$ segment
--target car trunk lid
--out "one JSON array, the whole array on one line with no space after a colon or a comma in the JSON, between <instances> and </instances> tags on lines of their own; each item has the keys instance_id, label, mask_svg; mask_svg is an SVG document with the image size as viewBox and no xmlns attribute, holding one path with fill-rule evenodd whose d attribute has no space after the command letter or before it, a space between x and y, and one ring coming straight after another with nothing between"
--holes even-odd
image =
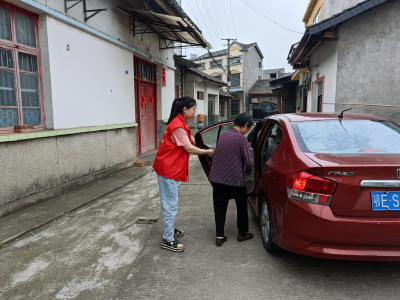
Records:
<instances>
[{"instance_id":1,"label":"car trunk lid","mask_svg":"<svg viewBox=\"0 0 400 300\"><path fill-rule=\"evenodd\" d=\"M337 155L304 153L310 158L322 166L324 177L338 183L337 189L331 203L331 209L335 215L357 217L374 217L385 218L400 217L400 211L373 211L372 207L371 192L387 192L396 191L400 192L400 180L397 177L399 172L397 171L400 167L400 155L385 155L381 154L371 155ZM389 180L393 181L399 185L398 187L393 187L393 183L390 187L380 187L376 183ZM369 184L361 186L361 182L367 180L372 181L376 184Z\"/></svg>"}]
</instances>

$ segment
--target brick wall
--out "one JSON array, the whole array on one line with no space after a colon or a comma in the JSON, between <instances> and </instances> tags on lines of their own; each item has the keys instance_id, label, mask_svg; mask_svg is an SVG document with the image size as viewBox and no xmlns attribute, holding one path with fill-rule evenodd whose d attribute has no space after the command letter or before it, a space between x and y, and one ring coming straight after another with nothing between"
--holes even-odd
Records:
<instances>
[{"instance_id":1,"label":"brick wall","mask_svg":"<svg viewBox=\"0 0 400 300\"><path fill-rule=\"evenodd\" d=\"M181 97L183 96L183 90L182 92L183 82L183 72L182 68L184 68L180 65L177 65L177 68L175 72L175 82L174 97ZM177 88L179 85L179 96L177 94Z\"/></svg>"}]
</instances>

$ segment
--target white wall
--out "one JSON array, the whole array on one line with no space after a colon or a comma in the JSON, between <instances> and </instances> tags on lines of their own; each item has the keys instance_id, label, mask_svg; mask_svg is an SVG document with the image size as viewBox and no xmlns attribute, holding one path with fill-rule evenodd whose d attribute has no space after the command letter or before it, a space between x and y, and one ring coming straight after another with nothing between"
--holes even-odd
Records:
<instances>
[{"instance_id":1,"label":"white wall","mask_svg":"<svg viewBox=\"0 0 400 300\"><path fill-rule=\"evenodd\" d=\"M185 90L185 96L189 96L195 99L197 103L197 114L204 114L206 117L208 113L208 95L215 95L215 114L218 115L219 113L219 85L213 83L213 82L201 79L200 77L192 73L185 72L184 78L185 84L184 92ZM204 100L197 100L197 91L204 92Z\"/></svg>"},{"instance_id":2,"label":"white wall","mask_svg":"<svg viewBox=\"0 0 400 300\"><path fill-rule=\"evenodd\" d=\"M172 104L176 96L175 87L175 71L170 69L171 68L166 67L166 86L162 87L161 88L162 109L162 114L161 119L164 120L168 119L170 115L171 111Z\"/></svg>"},{"instance_id":3,"label":"white wall","mask_svg":"<svg viewBox=\"0 0 400 300\"><path fill-rule=\"evenodd\" d=\"M195 115L201 114L205 114L205 105L204 107L205 103L204 105L205 101L203 100L197 100L199 99L196 100L197 104L197 114Z\"/></svg>"},{"instance_id":4,"label":"white wall","mask_svg":"<svg viewBox=\"0 0 400 300\"><path fill-rule=\"evenodd\" d=\"M317 75L319 72L319 78L325 77L324 97L323 112L334 112L336 93L337 71L337 58L338 54L337 47L337 42L324 42L311 56L310 66L312 67L312 74L311 81L313 85L308 95L308 100L307 104L308 108L307 111L317 111L311 107L316 107L315 102L315 96L318 92L318 87L316 83L317 79ZM318 65L317 68L313 66Z\"/></svg>"},{"instance_id":5,"label":"white wall","mask_svg":"<svg viewBox=\"0 0 400 300\"><path fill-rule=\"evenodd\" d=\"M53 118L54 129L82 127L87 126L98 126L112 124L130 123L135 121L134 77L133 68L133 53L53 18L47 16L46 20L47 24L49 69L43 68L43 73L50 72L51 80L51 95L53 107ZM71 51L66 50L68 44Z\"/></svg>"}]
</instances>

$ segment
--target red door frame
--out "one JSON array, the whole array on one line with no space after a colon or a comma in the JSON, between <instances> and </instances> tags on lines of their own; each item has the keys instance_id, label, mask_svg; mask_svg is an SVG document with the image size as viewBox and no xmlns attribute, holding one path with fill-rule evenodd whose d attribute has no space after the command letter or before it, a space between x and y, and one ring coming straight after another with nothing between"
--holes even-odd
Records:
<instances>
[{"instance_id":1,"label":"red door frame","mask_svg":"<svg viewBox=\"0 0 400 300\"><path fill-rule=\"evenodd\" d=\"M155 118L155 143L157 149L157 138L158 140L157 134L158 130L157 125L158 116L157 118L157 67L156 65L134 55L134 59L138 62L142 62L154 67L154 81L146 80L140 78L140 67L139 69L140 63L134 64L134 68L137 68L134 71L134 75L136 72L136 76L134 76L135 92L135 119L137 120L138 126L136 131L137 149L137 155L141 154L141 138L140 105L139 86L142 82L148 84L153 84L155 88L154 91L154 104L153 106Z\"/></svg>"}]
</instances>

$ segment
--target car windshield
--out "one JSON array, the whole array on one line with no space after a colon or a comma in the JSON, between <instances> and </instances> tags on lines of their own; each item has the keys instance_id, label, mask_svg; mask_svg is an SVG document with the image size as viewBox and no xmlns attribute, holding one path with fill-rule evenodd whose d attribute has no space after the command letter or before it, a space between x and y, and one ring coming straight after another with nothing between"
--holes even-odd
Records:
<instances>
[{"instance_id":1,"label":"car windshield","mask_svg":"<svg viewBox=\"0 0 400 300\"><path fill-rule=\"evenodd\" d=\"M328 121L317 121L295 122L292 123L296 138L300 147L303 152L310 153L347 155L362 154L368 155L375 154L400 154L400 127L390 122L386 121L358 120L330 120Z\"/></svg>"}]
</instances>

